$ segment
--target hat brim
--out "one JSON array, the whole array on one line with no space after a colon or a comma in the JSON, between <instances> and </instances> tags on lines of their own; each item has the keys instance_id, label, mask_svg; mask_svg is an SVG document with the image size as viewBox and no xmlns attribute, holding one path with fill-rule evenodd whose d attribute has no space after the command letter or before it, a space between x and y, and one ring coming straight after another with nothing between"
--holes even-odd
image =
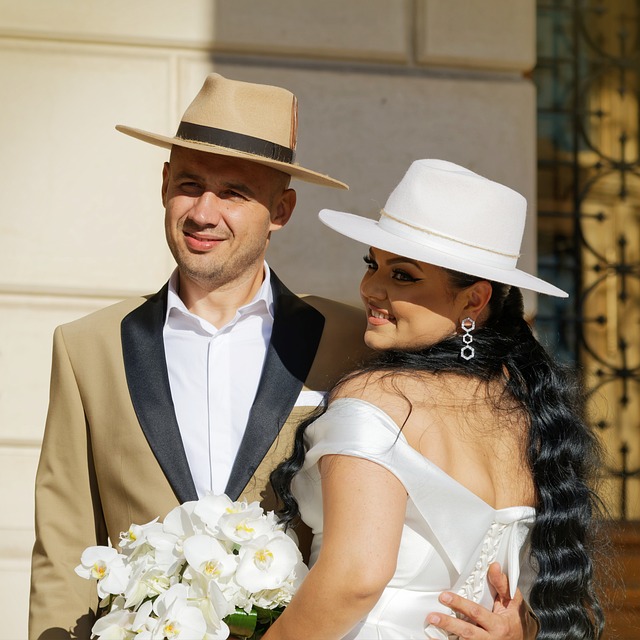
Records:
<instances>
[{"instance_id":1,"label":"hat brim","mask_svg":"<svg viewBox=\"0 0 640 640\"><path fill-rule=\"evenodd\" d=\"M305 168L300 166L225 147L201 142L187 140L182 138L164 136L124 125L116 125L117 130L136 139L161 147L170 148L174 145L199 151L248 160L279 170L294 177L309 183L341 189L349 189L348 185L331 177Z\"/></svg>"},{"instance_id":2,"label":"hat brim","mask_svg":"<svg viewBox=\"0 0 640 640\"><path fill-rule=\"evenodd\" d=\"M319 212L319 218L325 225L343 235L370 246L402 256L489 280L523 288L539 293L559 297L568 297L568 293L541 279L517 269L503 269L469 260L459 256L441 251L393 234L379 226L378 221L345 212L324 209Z\"/></svg>"}]
</instances>

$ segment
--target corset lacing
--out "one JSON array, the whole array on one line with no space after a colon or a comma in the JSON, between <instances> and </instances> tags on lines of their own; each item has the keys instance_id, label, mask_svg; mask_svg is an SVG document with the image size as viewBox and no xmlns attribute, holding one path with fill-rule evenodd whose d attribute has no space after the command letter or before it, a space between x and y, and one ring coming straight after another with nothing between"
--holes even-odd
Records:
<instances>
[{"instance_id":1,"label":"corset lacing","mask_svg":"<svg viewBox=\"0 0 640 640\"><path fill-rule=\"evenodd\" d=\"M501 540L504 532L508 525L495 522L494 521L485 536L482 545L480 556L477 561L472 572L468 577L462 587L457 591L458 595L478 603L485 587L485 580L490 564L495 561Z\"/></svg>"}]
</instances>

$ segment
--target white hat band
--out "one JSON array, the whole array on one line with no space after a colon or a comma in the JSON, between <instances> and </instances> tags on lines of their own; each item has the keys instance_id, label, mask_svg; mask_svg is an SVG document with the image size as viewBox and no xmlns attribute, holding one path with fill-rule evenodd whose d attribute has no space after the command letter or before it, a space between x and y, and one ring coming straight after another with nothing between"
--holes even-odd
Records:
<instances>
[{"instance_id":1,"label":"white hat band","mask_svg":"<svg viewBox=\"0 0 640 640\"><path fill-rule=\"evenodd\" d=\"M381 216L378 224L380 228L392 234L419 244L426 247L455 256L459 255L460 251L464 249L465 258L473 262L482 263L501 269L510 270L515 269L519 255L513 254L507 254L488 248L475 245L428 229L408 222L392 216L384 210L381 210Z\"/></svg>"}]
</instances>

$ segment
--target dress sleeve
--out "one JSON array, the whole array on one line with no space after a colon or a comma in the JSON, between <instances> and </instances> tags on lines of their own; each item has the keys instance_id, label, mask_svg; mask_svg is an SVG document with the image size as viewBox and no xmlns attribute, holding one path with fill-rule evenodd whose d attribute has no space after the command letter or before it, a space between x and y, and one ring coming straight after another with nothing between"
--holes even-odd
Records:
<instances>
[{"instance_id":1,"label":"dress sleeve","mask_svg":"<svg viewBox=\"0 0 640 640\"><path fill-rule=\"evenodd\" d=\"M397 425L382 409L368 402L351 398L341 398L332 402L327 411L310 426L305 434L307 449L305 467L309 468L315 465L322 456L336 454L364 458L382 465L399 478L404 483L402 469L407 463L407 450L409 446Z\"/></svg>"}]
</instances>

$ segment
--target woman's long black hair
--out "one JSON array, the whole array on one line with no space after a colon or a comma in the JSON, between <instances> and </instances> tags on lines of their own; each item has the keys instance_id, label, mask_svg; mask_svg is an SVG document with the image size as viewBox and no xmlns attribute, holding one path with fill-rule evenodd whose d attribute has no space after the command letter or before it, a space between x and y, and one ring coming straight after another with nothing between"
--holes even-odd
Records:
<instances>
[{"instance_id":1,"label":"woman's long black hair","mask_svg":"<svg viewBox=\"0 0 640 640\"><path fill-rule=\"evenodd\" d=\"M592 488L600 460L600 449L597 439L584 420L581 392L568 371L552 360L533 334L524 317L522 295L518 288L491 282L493 289L487 322L473 333L474 358L467 361L460 357L461 339L453 336L420 351L384 351L366 366L347 376L343 381L370 372L426 372L436 374L456 373L484 381L502 381L508 398L514 399L524 412L529 424L526 454L536 491L536 516L531 539L531 558L537 573L529 601L540 625L538 640L598 640L604 628L604 617L594 586L592 550L596 519L600 504ZM290 524L297 519L299 512L297 503L290 489L292 477L301 469L305 456L304 433L307 426L322 413L322 409L299 426L292 455L273 472L271 481L283 505L280 515L283 522ZM480 279L455 272L449 272L453 291L469 286Z\"/></svg>"}]
</instances>

